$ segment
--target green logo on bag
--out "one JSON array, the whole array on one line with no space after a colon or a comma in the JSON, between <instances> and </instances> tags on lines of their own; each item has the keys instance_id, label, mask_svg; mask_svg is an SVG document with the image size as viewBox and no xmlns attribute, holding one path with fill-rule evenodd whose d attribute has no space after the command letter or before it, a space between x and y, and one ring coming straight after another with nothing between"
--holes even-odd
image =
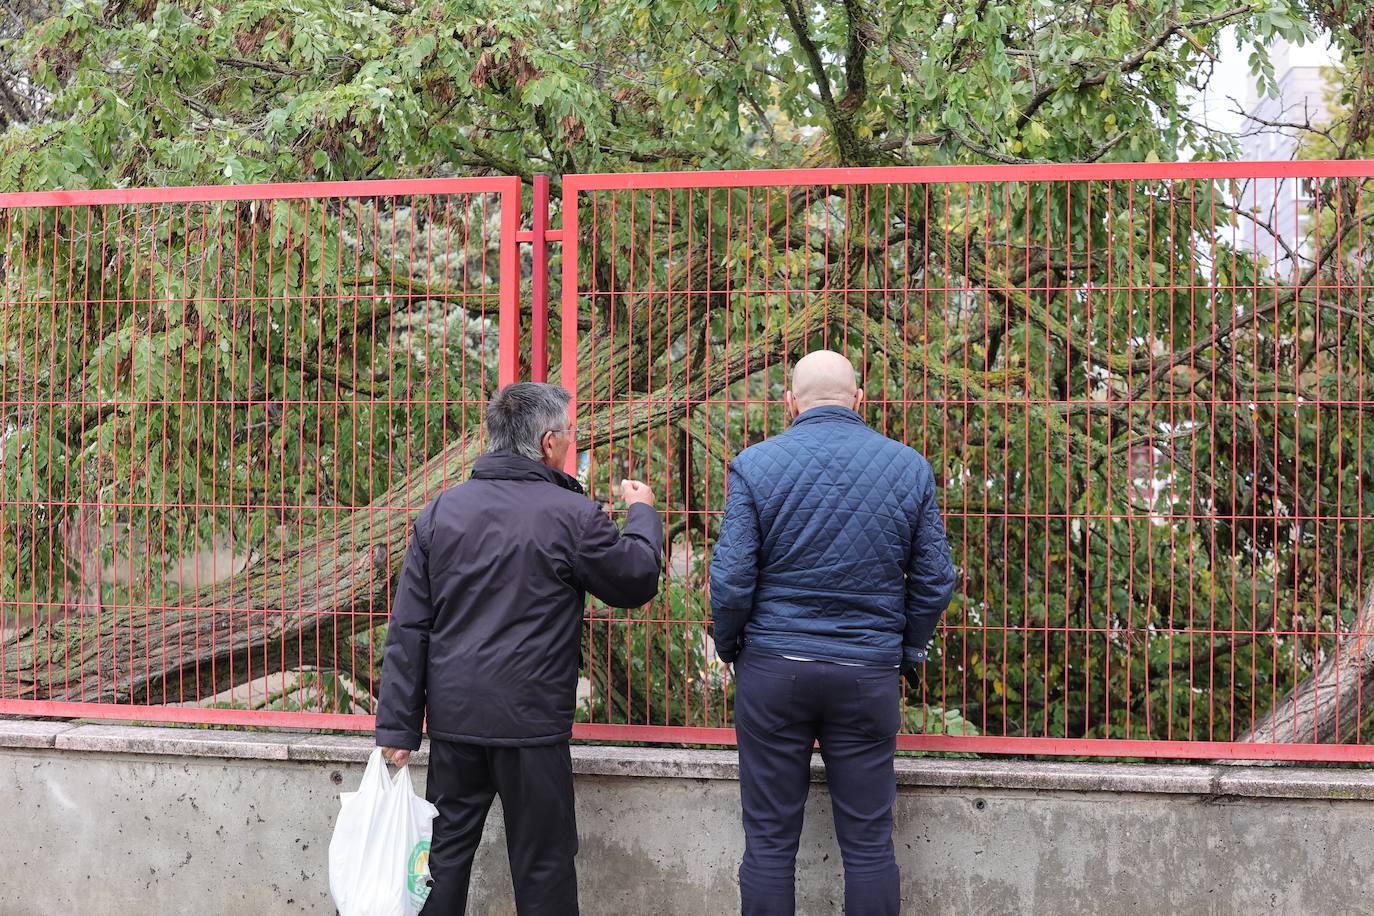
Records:
<instances>
[{"instance_id":1,"label":"green logo on bag","mask_svg":"<svg viewBox=\"0 0 1374 916\"><path fill-rule=\"evenodd\" d=\"M425 900L430 892L428 867L431 845L430 841L420 841L415 846L409 858L407 873L408 888L410 895L421 901Z\"/></svg>"}]
</instances>

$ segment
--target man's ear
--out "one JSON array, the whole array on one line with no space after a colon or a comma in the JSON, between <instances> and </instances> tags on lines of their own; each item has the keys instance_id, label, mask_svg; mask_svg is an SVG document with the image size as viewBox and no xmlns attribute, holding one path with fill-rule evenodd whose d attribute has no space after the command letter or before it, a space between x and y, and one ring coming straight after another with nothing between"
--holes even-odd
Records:
<instances>
[{"instance_id":1,"label":"man's ear","mask_svg":"<svg viewBox=\"0 0 1374 916\"><path fill-rule=\"evenodd\" d=\"M861 408L865 400L865 392L860 387L856 393L854 403L854 409L857 413Z\"/></svg>"},{"instance_id":2,"label":"man's ear","mask_svg":"<svg viewBox=\"0 0 1374 916\"><path fill-rule=\"evenodd\" d=\"M794 419L798 415L796 400L793 393L790 389L785 391L784 396L785 413L788 419Z\"/></svg>"}]
</instances>

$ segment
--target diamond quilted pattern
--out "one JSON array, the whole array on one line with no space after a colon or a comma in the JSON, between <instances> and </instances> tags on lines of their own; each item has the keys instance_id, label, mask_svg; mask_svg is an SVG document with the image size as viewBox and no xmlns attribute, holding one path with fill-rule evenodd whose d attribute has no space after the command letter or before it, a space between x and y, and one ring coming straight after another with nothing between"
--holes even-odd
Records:
<instances>
[{"instance_id":1,"label":"diamond quilted pattern","mask_svg":"<svg viewBox=\"0 0 1374 916\"><path fill-rule=\"evenodd\" d=\"M797 651L819 658L893 664L923 647L950 597L954 578L942 523L934 506L933 474L927 461L913 450L870 429L856 413L839 408L818 408L803 415L787 432L743 451L731 465L731 493L712 565L712 602L717 614L717 642L729 645L728 619L739 619L745 642L776 651ZM931 621L912 627L912 615Z\"/></svg>"},{"instance_id":2,"label":"diamond quilted pattern","mask_svg":"<svg viewBox=\"0 0 1374 916\"><path fill-rule=\"evenodd\" d=\"M903 568L911 548L919 472L923 460L912 450L842 416L802 422L785 434L742 453L736 465L754 493L762 537L761 570L764 580L828 591L882 593L900 596L904 588Z\"/></svg>"}]
</instances>

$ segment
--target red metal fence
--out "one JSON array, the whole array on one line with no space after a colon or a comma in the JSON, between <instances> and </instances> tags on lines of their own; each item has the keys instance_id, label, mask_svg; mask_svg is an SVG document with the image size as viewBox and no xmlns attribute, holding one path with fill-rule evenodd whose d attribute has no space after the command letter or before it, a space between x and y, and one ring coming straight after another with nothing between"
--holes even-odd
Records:
<instances>
[{"instance_id":1,"label":"red metal fence","mask_svg":"<svg viewBox=\"0 0 1374 916\"><path fill-rule=\"evenodd\" d=\"M781 399L791 361L817 345L844 350L861 369L871 423L932 461L961 583L918 688L907 693L902 748L935 751L1214 758L1374 759L1363 687L1374 608L1362 609L1368 414L1365 192L1374 164L1305 162L795 171L563 177L560 230L550 230L546 181L536 181L529 230L520 230L517 179L0 197L6 239L0 500L5 578L0 637L0 711L366 728L377 676L376 648L406 519L480 447L480 408L498 380L545 377L549 339L561 342L553 373L577 393L584 437L576 471L598 499L627 474L654 482L669 532L668 570L659 600L639 610L588 609L579 738L729 744L731 681L710 650L706 571L732 454L784 427ZM520 318L518 242L533 243L530 323ZM562 309L546 313L547 280L560 277Z\"/></svg>"},{"instance_id":2,"label":"red metal fence","mask_svg":"<svg viewBox=\"0 0 1374 916\"><path fill-rule=\"evenodd\" d=\"M782 428L788 363L811 346L840 348L861 368L872 424L924 452L935 465L960 585L918 690L907 692L904 749L1184 757L1371 759L1363 691L1365 614L1356 615L1367 574L1362 553L1370 453L1366 441L1365 185L1370 163L1287 163L570 176L564 180L563 379L576 378L590 460L581 469L599 496L625 473L650 478L663 490L671 559L662 597L641 611L594 611L589 622L587 737L729 742L730 682L709 651L706 569L731 455Z\"/></svg>"},{"instance_id":3,"label":"red metal fence","mask_svg":"<svg viewBox=\"0 0 1374 916\"><path fill-rule=\"evenodd\" d=\"M2 583L0 595L0 712L111 718L368 728L391 577L412 516L480 447L482 409L497 385L516 377L519 180L494 178L11 195L0 197L0 233L5 237L0 322L4 351L0 469Z\"/></svg>"}]
</instances>

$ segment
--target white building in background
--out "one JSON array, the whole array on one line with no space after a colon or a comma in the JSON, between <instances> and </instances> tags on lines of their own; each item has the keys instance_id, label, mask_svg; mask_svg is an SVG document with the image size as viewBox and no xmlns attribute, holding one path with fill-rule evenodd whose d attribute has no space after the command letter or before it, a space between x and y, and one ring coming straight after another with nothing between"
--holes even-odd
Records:
<instances>
[{"instance_id":1,"label":"white building in background","mask_svg":"<svg viewBox=\"0 0 1374 916\"><path fill-rule=\"evenodd\" d=\"M1236 128L1241 135L1242 158L1247 161L1285 161L1297 158L1303 132L1298 125L1330 123L1328 70L1337 60L1329 46L1310 44L1301 47L1281 42L1269 48L1280 93L1276 99L1260 95L1256 82L1247 76L1242 118ZM1292 178L1265 178L1246 183L1241 189L1240 207L1255 214L1257 222L1241 219L1239 242L1242 248L1252 250L1274 263L1276 272L1284 276L1294 269L1286 251L1301 252L1301 247L1310 232L1315 189L1308 181Z\"/></svg>"}]
</instances>

